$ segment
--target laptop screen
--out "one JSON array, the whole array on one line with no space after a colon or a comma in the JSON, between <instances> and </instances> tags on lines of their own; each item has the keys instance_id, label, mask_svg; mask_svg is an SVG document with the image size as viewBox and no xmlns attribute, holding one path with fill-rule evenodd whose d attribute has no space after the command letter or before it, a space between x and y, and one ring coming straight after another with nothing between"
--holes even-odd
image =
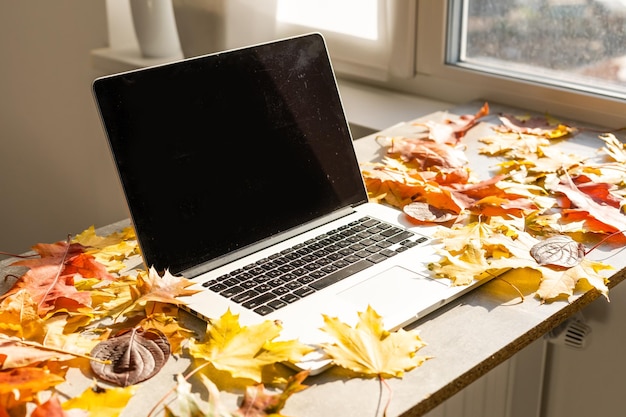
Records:
<instances>
[{"instance_id":1,"label":"laptop screen","mask_svg":"<svg viewBox=\"0 0 626 417\"><path fill-rule=\"evenodd\" d=\"M175 273L218 259L343 208L366 201L367 197L360 174L332 69L322 36L312 34L262 45L195 58L174 63L101 78L94 82L94 91L145 260L150 266Z\"/></svg>"}]
</instances>

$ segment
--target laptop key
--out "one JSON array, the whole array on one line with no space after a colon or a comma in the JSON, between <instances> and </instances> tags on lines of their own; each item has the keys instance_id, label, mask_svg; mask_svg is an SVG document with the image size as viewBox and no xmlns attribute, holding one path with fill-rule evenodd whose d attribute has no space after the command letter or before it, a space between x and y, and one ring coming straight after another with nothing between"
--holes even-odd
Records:
<instances>
[{"instance_id":1,"label":"laptop key","mask_svg":"<svg viewBox=\"0 0 626 417\"><path fill-rule=\"evenodd\" d=\"M227 286L224 284L220 282L216 282L218 283L210 283L210 285L208 286L211 291L215 292L219 292L225 289L227 289Z\"/></svg>"},{"instance_id":2,"label":"laptop key","mask_svg":"<svg viewBox=\"0 0 626 417\"><path fill-rule=\"evenodd\" d=\"M342 280L375 264L365 259L359 261L352 264L345 268L330 274L323 278L317 281L310 284L309 285L315 289L320 290L326 287Z\"/></svg>"},{"instance_id":3,"label":"laptop key","mask_svg":"<svg viewBox=\"0 0 626 417\"><path fill-rule=\"evenodd\" d=\"M384 255L379 253L376 253L371 255L366 259L372 262L377 263L381 262L387 259L388 259L388 257Z\"/></svg>"},{"instance_id":4,"label":"laptop key","mask_svg":"<svg viewBox=\"0 0 626 417\"><path fill-rule=\"evenodd\" d=\"M235 286L228 288L221 292L219 294L227 298L230 298L237 294L241 293L241 292L245 291L245 288L240 286Z\"/></svg>"},{"instance_id":5,"label":"laptop key","mask_svg":"<svg viewBox=\"0 0 626 417\"><path fill-rule=\"evenodd\" d=\"M255 312L258 314L263 316L268 314L274 311L274 309L269 306L265 305L263 305L259 307L254 309L254 313Z\"/></svg>"},{"instance_id":6,"label":"laptop key","mask_svg":"<svg viewBox=\"0 0 626 417\"><path fill-rule=\"evenodd\" d=\"M287 302L284 301L279 299L277 299L269 302L267 305L276 310L281 308L287 306Z\"/></svg>"},{"instance_id":7,"label":"laptop key","mask_svg":"<svg viewBox=\"0 0 626 417\"><path fill-rule=\"evenodd\" d=\"M300 299L301 298L292 293L288 293L290 294L286 294L280 298L282 300L288 303L292 303Z\"/></svg>"},{"instance_id":8,"label":"laptop key","mask_svg":"<svg viewBox=\"0 0 626 417\"><path fill-rule=\"evenodd\" d=\"M387 239L389 242L394 243L398 243L403 241L414 235L414 234L408 231L403 232L395 235Z\"/></svg>"},{"instance_id":9,"label":"laptop key","mask_svg":"<svg viewBox=\"0 0 626 417\"><path fill-rule=\"evenodd\" d=\"M266 302L271 300L276 297L276 295L272 293L266 293L242 303L242 306L249 309L254 309L259 306L266 303Z\"/></svg>"},{"instance_id":10,"label":"laptop key","mask_svg":"<svg viewBox=\"0 0 626 417\"><path fill-rule=\"evenodd\" d=\"M259 295L259 293L253 290L248 290L233 297L230 299L234 302L239 303L247 302L245 301L250 300Z\"/></svg>"},{"instance_id":11,"label":"laptop key","mask_svg":"<svg viewBox=\"0 0 626 417\"><path fill-rule=\"evenodd\" d=\"M294 294L298 295L300 297L304 297L311 294L315 292L315 290L314 289L307 286L305 286L294 291Z\"/></svg>"}]
</instances>

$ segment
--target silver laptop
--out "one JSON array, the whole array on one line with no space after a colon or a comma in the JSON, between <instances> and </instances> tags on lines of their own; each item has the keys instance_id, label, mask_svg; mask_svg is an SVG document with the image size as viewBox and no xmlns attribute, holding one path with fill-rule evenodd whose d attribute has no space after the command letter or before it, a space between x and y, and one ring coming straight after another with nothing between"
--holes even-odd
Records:
<instances>
[{"instance_id":1,"label":"silver laptop","mask_svg":"<svg viewBox=\"0 0 626 417\"><path fill-rule=\"evenodd\" d=\"M369 203L324 40L320 34L311 34L100 78L94 82L94 92L130 211L146 266L181 275L194 281L201 292L186 299L189 311L204 319L221 317L229 308L245 325L266 320L282 320L285 338L297 338L310 344L321 341L322 314L337 316L349 323L357 321L357 313L371 305L382 317L390 330L404 326L473 288L453 286L429 278L428 263L437 259L432 239L421 229L404 222L403 213L384 205ZM323 369L325 361L315 358L299 367Z\"/></svg>"}]
</instances>

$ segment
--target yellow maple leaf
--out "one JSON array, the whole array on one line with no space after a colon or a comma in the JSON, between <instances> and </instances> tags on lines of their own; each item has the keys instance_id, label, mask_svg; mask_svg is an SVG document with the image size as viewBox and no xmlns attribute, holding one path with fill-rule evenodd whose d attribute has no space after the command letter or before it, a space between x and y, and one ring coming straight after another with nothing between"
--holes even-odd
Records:
<instances>
[{"instance_id":1,"label":"yellow maple leaf","mask_svg":"<svg viewBox=\"0 0 626 417\"><path fill-rule=\"evenodd\" d=\"M210 362L216 369L227 372L234 378L240 378L254 381L258 383L262 382L263 373L267 367L282 362L289 362L294 363L302 360L303 356L314 349L303 344L296 340L276 341L282 330L282 326L276 322L267 320L259 324L242 327L239 323L239 316L231 313L229 309L220 319L211 321L208 327L203 342L190 340L189 352L193 357Z\"/></svg>"},{"instance_id":2,"label":"yellow maple leaf","mask_svg":"<svg viewBox=\"0 0 626 417\"><path fill-rule=\"evenodd\" d=\"M74 237L73 241L86 247L85 252L95 257L97 261L105 265L110 272L118 272L125 267L124 261L139 251L138 245L133 227L127 227L121 232L112 233L106 236L97 236L94 226L92 226Z\"/></svg>"},{"instance_id":3,"label":"yellow maple leaf","mask_svg":"<svg viewBox=\"0 0 626 417\"><path fill-rule=\"evenodd\" d=\"M144 318L139 324L143 329L154 329L158 330L166 336L169 342L172 353L177 355L182 350L181 345L193 336L194 332L181 326L177 317L178 308L169 304L164 304L158 303L155 307L151 314Z\"/></svg>"},{"instance_id":4,"label":"yellow maple leaf","mask_svg":"<svg viewBox=\"0 0 626 417\"><path fill-rule=\"evenodd\" d=\"M556 270L545 267L540 268L543 276L537 293L538 297L545 301L550 301L560 297L573 295L577 285L584 281L589 285L596 289L608 299L608 288L606 285L607 279L600 274L599 271L612 269L612 267L606 264L589 260L585 258L577 265L571 268L564 270Z\"/></svg>"},{"instance_id":5,"label":"yellow maple leaf","mask_svg":"<svg viewBox=\"0 0 626 417\"><path fill-rule=\"evenodd\" d=\"M368 306L367 311L359 313L359 320L354 328L342 322L337 318L324 315L324 325L321 329L336 339L335 343L322 343L322 348L332 359L335 364L351 371L368 376L391 377L402 377L404 373L422 364L428 357L415 355L417 351L425 345L416 330L408 331L403 329L390 333L384 329L382 317L376 313L374 309Z\"/></svg>"},{"instance_id":6,"label":"yellow maple leaf","mask_svg":"<svg viewBox=\"0 0 626 417\"><path fill-rule=\"evenodd\" d=\"M42 327L44 326L43 321L38 314L38 306L27 290L23 289L2 300L0 304L0 331L6 335L13 336L20 338L41 341L43 337Z\"/></svg>"},{"instance_id":7,"label":"yellow maple leaf","mask_svg":"<svg viewBox=\"0 0 626 417\"><path fill-rule=\"evenodd\" d=\"M87 389L79 396L73 398L63 403L61 407L65 410L79 409L89 411L89 417L117 417L123 410L136 391L136 386L130 386L123 388L104 388L94 385Z\"/></svg>"}]
</instances>

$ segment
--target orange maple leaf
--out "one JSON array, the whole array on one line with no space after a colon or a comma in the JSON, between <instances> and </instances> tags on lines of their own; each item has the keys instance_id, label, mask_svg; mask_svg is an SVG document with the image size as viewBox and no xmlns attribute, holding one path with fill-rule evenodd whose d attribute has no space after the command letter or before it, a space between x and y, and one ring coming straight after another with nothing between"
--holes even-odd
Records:
<instances>
[{"instance_id":1,"label":"orange maple leaf","mask_svg":"<svg viewBox=\"0 0 626 417\"><path fill-rule=\"evenodd\" d=\"M490 110L488 103L484 103L482 107L473 115L461 115L458 120L447 119L442 122L429 121L424 123L417 123L415 125L427 127L429 130L429 137L430 139L440 143L450 143L455 144L459 142L471 128L475 126L479 119L488 115Z\"/></svg>"},{"instance_id":2,"label":"orange maple leaf","mask_svg":"<svg viewBox=\"0 0 626 417\"><path fill-rule=\"evenodd\" d=\"M6 410L10 410L28 402L33 401L37 393L50 388L63 382L63 378L55 374L44 368L30 367L22 367L0 372L0 403Z\"/></svg>"},{"instance_id":3,"label":"orange maple leaf","mask_svg":"<svg viewBox=\"0 0 626 417\"><path fill-rule=\"evenodd\" d=\"M176 297L192 295L200 291L196 290L186 289L194 283L183 277L176 277L166 270L161 277L154 268L150 268L147 274L144 271L137 276L137 288L139 295L134 304L141 304L150 301L175 304L178 305L186 303Z\"/></svg>"}]
</instances>

